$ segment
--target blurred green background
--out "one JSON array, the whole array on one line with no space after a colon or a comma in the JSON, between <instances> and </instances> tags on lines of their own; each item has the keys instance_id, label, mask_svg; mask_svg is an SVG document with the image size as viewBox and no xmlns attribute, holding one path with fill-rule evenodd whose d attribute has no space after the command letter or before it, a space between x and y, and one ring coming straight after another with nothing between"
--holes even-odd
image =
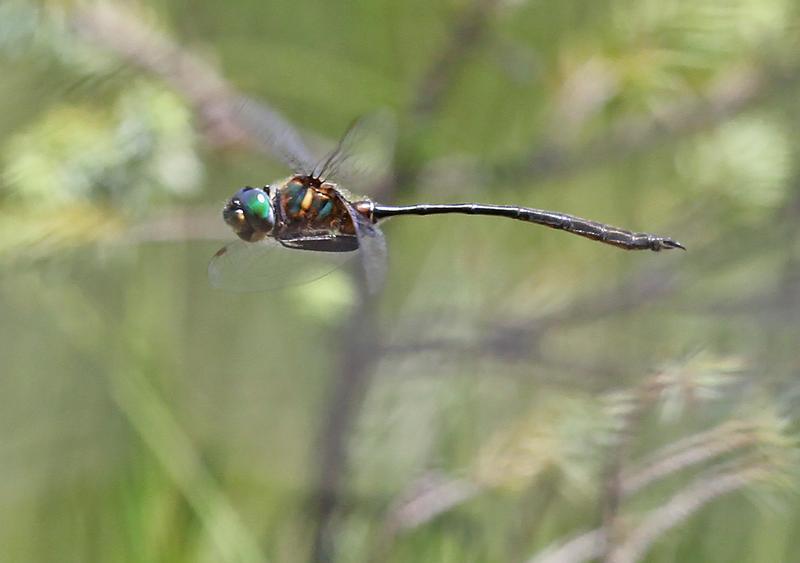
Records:
<instances>
[{"instance_id":1,"label":"blurred green background","mask_svg":"<svg viewBox=\"0 0 800 563\"><path fill-rule=\"evenodd\" d=\"M349 2L168 0L137 3L0 0L0 562L587 561L796 561L800 545L800 499L796 494L800 350L800 5L789 0L364 0ZM364 300L345 268L315 283L277 292L232 295L208 288L207 260L230 236L218 213L222 204L240 185L260 185L286 175L287 169L250 135L234 101L240 93L283 115L315 149L329 147L356 117L381 110L395 115L393 178L371 194L384 203L481 201L552 209L677 238L689 252L629 253L544 228L488 217L400 218L385 225L391 264L384 293Z\"/></svg>"}]
</instances>

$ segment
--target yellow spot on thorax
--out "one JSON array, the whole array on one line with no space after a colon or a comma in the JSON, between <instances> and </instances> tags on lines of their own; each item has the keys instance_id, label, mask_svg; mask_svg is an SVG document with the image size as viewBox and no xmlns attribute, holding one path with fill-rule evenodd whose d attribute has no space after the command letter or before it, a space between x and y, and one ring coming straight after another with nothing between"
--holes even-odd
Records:
<instances>
[{"instance_id":1,"label":"yellow spot on thorax","mask_svg":"<svg viewBox=\"0 0 800 563\"><path fill-rule=\"evenodd\" d=\"M301 210L306 211L310 208L314 198L314 190L311 188L307 189L303 199L301 203Z\"/></svg>"}]
</instances>

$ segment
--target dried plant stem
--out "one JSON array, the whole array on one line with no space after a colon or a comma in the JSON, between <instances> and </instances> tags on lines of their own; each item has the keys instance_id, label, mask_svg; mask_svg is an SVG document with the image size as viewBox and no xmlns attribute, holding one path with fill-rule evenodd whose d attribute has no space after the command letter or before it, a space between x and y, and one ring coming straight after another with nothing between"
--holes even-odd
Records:
<instances>
[{"instance_id":1,"label":"dried plant stem","mask_svg":"<svg viewBox=\"0 0 800 563\"><path fill-rule=\"evenodd\" d=\"M606 551L607 539L605 528L599 528L581 534L575 537L558 547L552 547L547 549L528 560L528 563L576 563L601 558Z\"/></svg>"},{"instance_id":2,"label":"dried plant stem","mask_svg":"<svg viewBox=\"0 0 800 563\"><path fill-rule=\"evenodd\" d=\"M530 559L528 563L579 563L601 557L604 553L608 553L608 560L614 563L634 563L642 558L655 541L665 533L685 520L704 506L719 497L738 490L765 476L770 469L757 465L750 465L728 472L715 472L700 478L670 498L666 504L647 513L636 528L615 548L610 547L606 533L602 527L579 535L556 548L550 548Z\"/></svg>"},{"instance_id":3,"label":"dried plant stem","mask_svg":"<svg viewBox=\"0 0 800 563\"><path fill-rule=\"evenodd\" d=\"M639 525L628 536L624 543L614 550L609 559L610 563L634 563L642 559L653 543L665 533L685 520L705 505L717 498L746 486L766 473L767 469L756 466L734 472L708 475L699 479L675 495L663 506L649 512Z\"/></svg>"},{"instance_id":4,"label":"dried plant stem","mask_svg":"<svg viewBox=\"0 0 800 563\"><path fill-rule=\"evenodd\" d=\"M757 443L757 439L748 422L734 421L725 423L711 430L694 435L669 445L656 452L647 460L634 469L629 470L623 477L623 491L626 496L634 494L643 488L660 479L692 466L744 447Z\"/></svg>"},{"instance_id":5,"label":"dried plant stem","mask_svg":"<svg viewBox=\"0 0 800 563\"><path fill-rule=\"evenodd\" d=\"M392 510L388 519L390 530L395 531L414 528L430 521L439 515L473 498L481 491L481 487L469 481L461 479L442 479L431 487L427 487Z\"/></svg>"}]
</instances>

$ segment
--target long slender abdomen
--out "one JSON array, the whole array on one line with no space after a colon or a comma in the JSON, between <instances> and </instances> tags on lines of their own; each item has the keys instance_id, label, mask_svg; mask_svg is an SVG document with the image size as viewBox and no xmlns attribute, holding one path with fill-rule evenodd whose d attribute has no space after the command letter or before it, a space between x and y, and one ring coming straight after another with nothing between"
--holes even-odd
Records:
<instances>
[{"instance_id":1,"label":"long slender abdomen","mask_svg":"<svg viewBox=\"0 0 800 563\"><path fill-rule=\"evenodd\" d=\"M424 204L400 207L376 205L372 209L374 220L401 215L426 215L450 213L504 217L539 224L628 250L646 250L659 251L663 249L684 248L681 244L670 238L643 232L636 232L563 213L524 207L466 203L462 204L444 204L438 205Z\"/></svg>"}]
</instances>

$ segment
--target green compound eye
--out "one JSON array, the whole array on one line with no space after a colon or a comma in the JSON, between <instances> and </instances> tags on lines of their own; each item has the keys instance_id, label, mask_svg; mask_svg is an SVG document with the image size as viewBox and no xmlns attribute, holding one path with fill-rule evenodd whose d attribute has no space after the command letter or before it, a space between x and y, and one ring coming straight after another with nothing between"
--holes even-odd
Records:
<instances>
[{"instance_id":1,"label":"green compound eye","mask_svg":"<svg viewBox=\"0 0 800 563\"><path fill-rule=\"evenodd\" d=\"M253 242L260 240L267 236L271 236L275 223L274 214L269 194L265 189L247 187L239 190L228 202L223 210L223 217L226 223L231 226L235 233L243 240Z\"/></svg>"},{"instance_id":2,"label":"green compound eye","mask_svg":"<svg viewBox=\"0 0 800 563\"><path fill-rule=\"evenodd\" d=\"M271 204L267 195L263 190L255 188L246 188L241 190L237 195L241 202L245 214L263 221L267 221L272 224L272 209Z\"/></svg>"}]
</instances>

